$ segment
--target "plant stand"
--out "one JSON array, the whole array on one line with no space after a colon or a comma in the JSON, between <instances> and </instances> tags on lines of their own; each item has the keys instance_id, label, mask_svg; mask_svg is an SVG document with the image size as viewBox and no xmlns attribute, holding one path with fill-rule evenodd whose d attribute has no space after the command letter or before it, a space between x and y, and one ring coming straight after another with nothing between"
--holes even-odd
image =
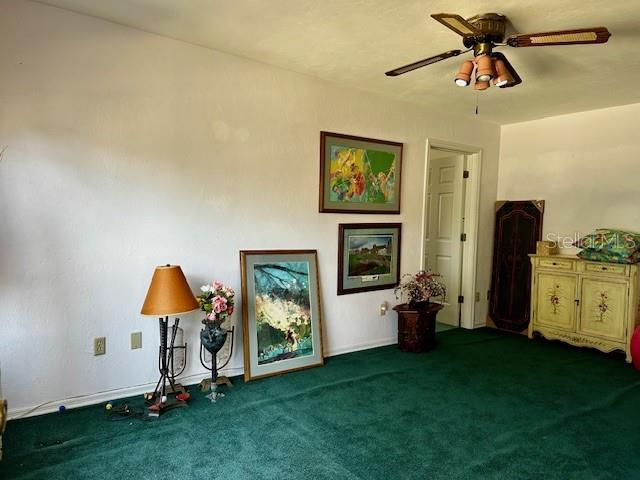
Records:
<instances>
[{"instance_id":1,"label":"plant stand","mask_svg":"<svg viewBox=\"0 0 640 480\"><path fill-rule=\"evenodd\" d=\"M413 308L406 304L401 304L392 308L398 313L398 346L401 351L408 352L426 352L432 350L435 346L435 322L437 313L445 307L437 303L429 303L424 306Z\"/></svg>"}]
</instances>

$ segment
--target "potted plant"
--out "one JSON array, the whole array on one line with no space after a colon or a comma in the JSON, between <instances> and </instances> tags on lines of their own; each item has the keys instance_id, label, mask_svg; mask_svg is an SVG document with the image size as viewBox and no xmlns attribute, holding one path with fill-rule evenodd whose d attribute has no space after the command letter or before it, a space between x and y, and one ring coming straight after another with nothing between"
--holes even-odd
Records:
<instances>
[{"instance_id":1,"label":"potted plant","mask_svg":"<svg viewBox=\"0 0 640 480\"><path fill-rule=\"evenodd\" d=\"M446 297L446 287L441 279L443 277L438 273L427 270L422 270L414 274L404 274L400 283L394 290L397 299L407 299L409 307L413 309L420 309L428 306L431 298L439 297L444 301Z\"/></svg>"},{"instance_id":2,"label":"potted plant","mask_svg":"<svg viewBox=\"0 0 640 480\"><path fill-rule=\"evenodd\" d=\"M232 289L227 287L220 282L216 281L209 285L205 285L201 287L201 294L196 297L201 309L205 313L205 317L202 321L204 327L200 333L201 342L205 349L210 352L212 359L212 364L211 393L207 396L213 403L220 395L217 391L217 354L224 344L226 340L228 332L225 328L222 328L222 323L234 312L234 299L235 293Z\"/></svg>"},{"instance_id":3,"label":"potted plant","mask_svg":"<svg viewBox=\"0 0 640 480\"><path fill-rule=\"evenodd\" d=\"M401 282L395 289L396 298L401 299L407 298L408 303L398 305L393 308L398 314L398 347L404 352L425 352L434 348L436 343L435 336L435 318L438 311L444 306L437 303L430 304L430 300L435 297L439 297L444 301L446 294L446 288L441 279L441 274L429 271L420 271L413 275L409 274L404 275Z\"/></svg>"}]
</instances>

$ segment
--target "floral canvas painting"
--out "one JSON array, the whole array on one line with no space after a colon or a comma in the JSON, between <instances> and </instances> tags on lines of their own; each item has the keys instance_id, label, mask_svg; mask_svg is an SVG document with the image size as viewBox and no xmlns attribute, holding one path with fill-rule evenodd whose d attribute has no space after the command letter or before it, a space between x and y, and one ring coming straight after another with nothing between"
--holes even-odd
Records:
<instances>
[{"instance_id":1,"label":"floral canvas painting","mask_svg":"<svg viewBox=\"0 0 640 480\"><path fill-rule=\"evenodd\" d=\"M369 213L400 213L400 188L402 153L402 143L379 140L327 132L321 132L320 212Z\"/></svg>"},{"instance_id":2,"label":"floral canvas painting","mask_svg":"<svg viewBox=\"0 0 640 480\"><path fill-rule=\"evenodd\" d=\"M331 145L330 150L331 201L359 203L388 204L393 203L395 192L395 173L396 161L394 153L358 148L352 148L341 145Z\"/></svg>"},{"instance_id":3,"label":"floral canvas painting","mask_svg":"<svg viewBox=\"0 0 640 480\"><path fill-rule=\"evenodd\" d=\"M258 360L259 365L313 354L312 330L309 291L309 262L276 262L269 263L254 264L255 296L255 306L257 330Z\"/></svg>"},{"instance_id":4,"label":"floral canvas painting","mask_svg":"<svg viewBox=\"0 0 640 480\"><path fill-rule=\"evenodd\" d=\"M243 333L245 364L245 381L323 364L321 313L318 282L317 254L314 250L240 251L242 280Z\"/></svg>"}]
</instances>

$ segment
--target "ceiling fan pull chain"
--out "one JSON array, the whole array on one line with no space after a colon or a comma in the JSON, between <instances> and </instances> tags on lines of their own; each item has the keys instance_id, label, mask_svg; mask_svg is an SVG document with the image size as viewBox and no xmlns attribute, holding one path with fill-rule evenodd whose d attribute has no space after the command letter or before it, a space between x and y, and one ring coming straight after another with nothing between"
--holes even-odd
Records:
<instances>
[{"instance_id":1,"label":"ceiling fan pull chain","mask_svg":"<svg viewBox=\"0 0 640 480\"><path fill-rule=\"evenodd\" d=\"M476 103L475 114L478 115L479 107L479 93L480 92L476 91Z\"/></svg>"}]
</instances>

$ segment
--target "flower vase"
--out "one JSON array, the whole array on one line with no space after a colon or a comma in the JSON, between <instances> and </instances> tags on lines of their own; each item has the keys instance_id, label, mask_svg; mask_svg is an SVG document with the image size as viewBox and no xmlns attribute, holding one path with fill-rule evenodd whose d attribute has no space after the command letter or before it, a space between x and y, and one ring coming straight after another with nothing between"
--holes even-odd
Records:
<instances>
[{"instance_id":1,"label":"flower vase","mask_svg":"<svg viewBox=\"0 0 640 480\"><path fill-rule=\"evenodd\" d=\"M410 300L409 303L409 307L414 310L418 310L418 311L426 309L429 305L430 303L428 299L426 300L416 301Z\"/></svg>"},{"instance_id":2,"label":"flower vase","mask_svg":"<svg viewBox=\"0 0 640 480\"><path fill-rule=\"evenodd\" d=\"M226 340L228 332L227 330L221 327L222 321L218 320L211 321L207 320L203 320L204 327L200 332L200 337L202 345L212 356L212 366L211 370L212 374L211 379L211 393L207 396L213 403L220 397L224 396L224 394L217 392L217 379L218 375L217 368L217 354L224 344Z\"/></svg>"}]
</instances>

